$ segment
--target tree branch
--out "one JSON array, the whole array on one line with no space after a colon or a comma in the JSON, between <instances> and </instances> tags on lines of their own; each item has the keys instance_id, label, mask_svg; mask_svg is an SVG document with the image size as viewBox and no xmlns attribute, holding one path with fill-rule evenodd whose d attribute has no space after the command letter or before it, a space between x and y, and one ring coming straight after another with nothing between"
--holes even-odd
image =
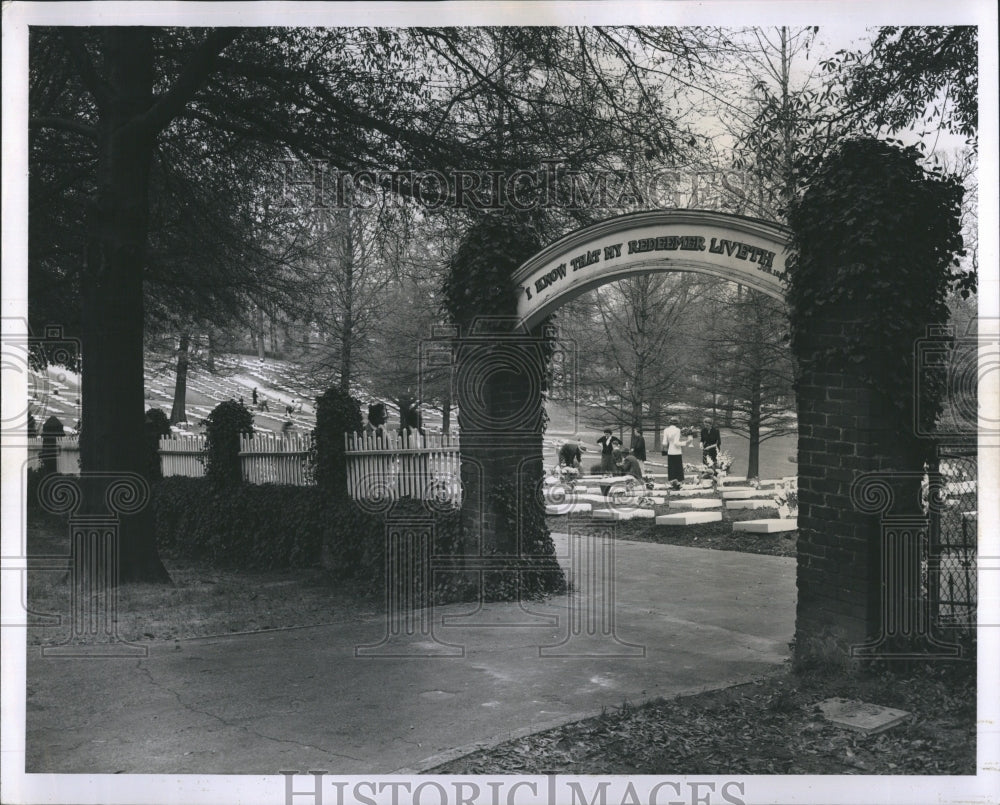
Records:
<instances>
[{"instance_id":1,"label":"tree branch","mask_svg":"<svg viewBox=\"0 0 1000 805\"><path fill-rule=\"evenodd\" d=\"M240 29L235 28L213 29L190 58L171 88L161 95L145 113L138 118L135 125L147 135L154 135L163 129L181 112L187 103L212 73L220 53L240 35Z\"/></svg>"},{"instance_id":2,"label":"tree branch","mask_svg":"<svg viewBox=\"0 0 1000 805\"><path fill-rule=\"evenodd\" d=\"M95 128L82 122L65 118L54 116L39 116L29 119L29 127L38 129L43 128L65 131L78 134L88 138L96 142L97 138L97 132Z\"/></svg>"},{"instance_id":3,"label":"tree branch","mask_svg":"<svg viewBox=\"0 0 1000 805\"><path fill-rule=\"evenodd\" d=\"M108 85L98 76L85 45L79 29L70 27L60 28L60 33L62 37L83 85L91 94L99 111L103 112L111 101L111 95Z\"/></svg>"}]
</instances>

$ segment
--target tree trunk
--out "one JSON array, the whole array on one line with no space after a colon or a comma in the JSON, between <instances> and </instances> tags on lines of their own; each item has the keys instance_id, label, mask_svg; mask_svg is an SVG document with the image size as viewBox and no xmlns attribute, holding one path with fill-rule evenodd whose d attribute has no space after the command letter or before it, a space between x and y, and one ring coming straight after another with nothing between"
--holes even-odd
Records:
<instances>
[{"instance_id":1,"label":"tree trunk","mask_svg":"<svg viewBox=\"0 0 1000 805\"><path fill-rule=\"evenodd\" d=\"M101 118L97 197L81 295L84 368L82 375L83 398L88 401L81 441L82 474L101 473L83 478L85 514L107 513L104 493L116 473L145 473L143 338L143 279L148 223L148 188L153 139L133 123L151 102L153 82L152 47L148 29L122 27L105 30L105 64L112 93ZM120 518L119 581L169 582L169 577L157 553L151 504Z\"/></svg>"},{"instance_id":2,"label":"tree trunk","mask_svg":"<svg viewBox=\"0 0 1000 805\"><path fill-rule=\"evenodd\" d=\"M270 334L271 348L272 354L283 357L283 354L279 345L276 320L274 316L269 314L268 318Z\"/></svg>"},{"instance_id":3,"label":"tree trunk","mask_svg":"<svg viewBox=\"0 0 1000 805\"><path fill-rule=\"evenodd\" d=\"M264 311L259 305L256 312L256 327L255 336L256 348L259 360L264 360L265 356L265 338Z\"/></svg>"},{"instance_id":4,"label":"tree trunk","mask_svg":"<svg viewBox=\"0 0 1000 805\"><path fill-rule=\"evenodd\" d=\"M175 387L170 418L170 424L176 424L187 420L185 407L186 399L186 384L189 362L188 354L190 341L189 333L185 332L181 334L178 350L176 372Z\"/></svg>"},{"instance_id":5,"label":"tree trunk","mask_svg":"<svg viewBox=\"0 0 1000 805\"><path fill-rule=\"evenodd\" d=\"M755 372L753 378L753 385L751 391L751 395L748 427L749 443L747 477L749 479L759 477L759 458L761 411L761 381L760 374Z\"/></svg>"},{"instance_id":6,"label":"tree trunk","mask_svg":"<svg viewBox=\"0 0 1000 805\"><path fill-rule=\"evenodd\" d=\"M651 408L653 415L653 430L652 451L655 453L661 451L661 427L662 423L661 416L661 407L659 399L651 401Z\"/></svg>"},{"instance_id":7,"label":"tree trunk","mask_svg":"<svg viewBox=\"0 0 1000 805\"><path fill-rule=\"evenodd\" d=\"M354 291L353 281L354 275L354 246L352 234L350 212L348 212L344 236L343 271L343 297L344 301L343 324L341 331L341 361L339 386L342 391L349 392L350 387L353 333L354 320L353 315L354 311L353 307Z\"/></svg>"},{"instance_id":8,"label":"tree trunk","mask_svg":"<svg viewBox=\"0 0 1000 805\"><path fill-rule=\"evenodd\" d=\"M216 347L212 330L209 328L207 335L206 364L207 371L214 373L215 369L214 358Z\"/></svg>"},{"instance_id":9,"label":"tree trunk","mask_svg":"<svg viewBox=\"0 0 1000 805\"><path fill-rule=\"evenodd\" d=\"M445 433L450 433L450 422L452 406L452 395L450 381L450 377L448 385L445 391L445 394L442 405L442 431Z\"/></svg>"}]
</instances>

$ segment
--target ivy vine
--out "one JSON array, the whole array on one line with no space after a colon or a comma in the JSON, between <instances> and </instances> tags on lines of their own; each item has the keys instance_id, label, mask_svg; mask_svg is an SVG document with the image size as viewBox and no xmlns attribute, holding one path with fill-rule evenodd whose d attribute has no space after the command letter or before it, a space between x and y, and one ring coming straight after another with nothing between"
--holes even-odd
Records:
<instances>
[{"instance_id":1,"label":"ivy vine","mask_svg":"<svg viewBox=\"0 0 1000 805\"><path fill-rule=\"evenodd\" d=\"M451 260L443 287L444 309L450 321L458 327L460 336L469 336L477 319L490 318L493 325L506 330L516 320L519 290L513 279L514 273L521 264L540 250L542 244L537 227L530 219L505 213L493 213L481 216L467 231ZM549 316L533 329L531 335L539 339L543 368L543 378L546 388L551 380L551 358L555 351L554 316ZM543 432L548 415L542 410Z\"/></svg>"},{"instance_id":2,"label":"ivy vine","mask_svg":"<svg viewBox=\"0 0 1000 805\"><path fill-rule=\"evenodd\" d=\"M347 479L345 433L361 433L363 426L359 401L340 388L332 387L316 399L316 425L312 435L311 462L316 483L327 494L332 495L338 499L347 497Z\"/></svg>"},{"instance_id":3,"label":"ivy vine","mask_svg":"<svg viewBox=\"0 0 1000 805\"><path fill-rule=\"evenodd\" d=\"M802 368L823 371L849 371L880 393L897 409L900 432L914 433L914 346L930 326L947 323L946 297L962 252L960 213L963 190L957 179L923 169L918 150L872 139L846 141L813 171L805 191L788 212L798 261L789 270L788 295L792 347ZM944 389L940 378L920 378L917 388L923 428L929 428L940 412ZM819 332L818 323L832 320L849 323L840 334Z\"/></svg>"},{"instance_id":4,"label":"ivy vine","mask_svg":"<svg viewBox=\"0 0 1000 805\"><path fill-rule=\"evenodd\" d=\"M242 469L239 456L240 446L240 435L253 435L253 414L240 402L229 400L218 404L204 421L206 428L205 475L213 482L226 485L238 485L242 483Z\"/></svg>"}]
</instances>

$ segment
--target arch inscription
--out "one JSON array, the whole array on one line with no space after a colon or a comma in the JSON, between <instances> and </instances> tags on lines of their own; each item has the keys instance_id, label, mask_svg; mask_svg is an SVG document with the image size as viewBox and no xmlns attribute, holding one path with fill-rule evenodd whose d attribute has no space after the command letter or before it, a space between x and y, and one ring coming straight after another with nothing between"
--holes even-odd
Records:
<instances>
[{"instance_id":1,"label":"arch inscription","mask_svg":"<svg viewBox=\"0 0 1000 805\"><path fill-rule=\"evenodd\" d=\"M567 235L544 249L520 267L513 276L519 287L518 316L522 324L531 328L567 301L599 285L630 275L662 271L691 271L737 282L777 298L785 298L784 279L790 257L788 230L773 223L746 217L709 211L687 210L659 210L628 214L600 222Z\"/></svg>"}]
</instances>

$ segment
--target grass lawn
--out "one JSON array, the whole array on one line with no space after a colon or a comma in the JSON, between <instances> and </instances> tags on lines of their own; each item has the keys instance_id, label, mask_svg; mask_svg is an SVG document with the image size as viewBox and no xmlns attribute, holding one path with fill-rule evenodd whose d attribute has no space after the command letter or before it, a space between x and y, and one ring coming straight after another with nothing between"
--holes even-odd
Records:
<instances>
[{"instance_id":1,"label":"grass lawn","mask_svg":"<svg viewBox=\"0 0 1000 805\"><path fill-rule=\"evenodd\" d=\"M204 561L165 557L163 561L173 581L173 585L135 584L121 585L118 595L118 637L131 642L158 641L316 625L377 616L384 611L383 595L345 583L319 568L255 571L216 568ZM28 608L37 614L70 613L70 590L63 571L32 571L28 575ZM28 521L28 550L30 555L66 555L68 548L65 523L51 516L33 516ZM63 642L69 635L69 622L56 626L31 626L26 637L29 645L55 645Z\"/></svg>"}]
</instances>

